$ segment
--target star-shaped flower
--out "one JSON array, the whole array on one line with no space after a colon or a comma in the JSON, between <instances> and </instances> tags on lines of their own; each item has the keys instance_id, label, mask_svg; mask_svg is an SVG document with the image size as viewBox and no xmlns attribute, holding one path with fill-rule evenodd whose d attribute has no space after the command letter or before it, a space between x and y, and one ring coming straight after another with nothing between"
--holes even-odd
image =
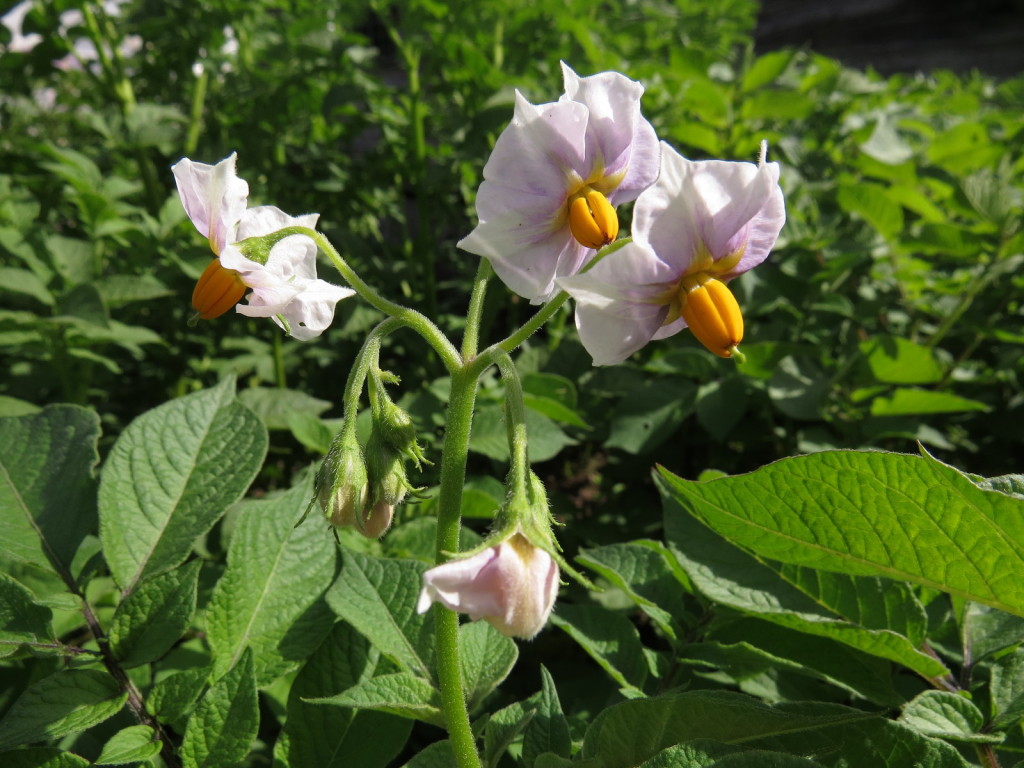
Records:
<instances>
[{"instance_id":1,"label":"star-shaped flower","mask_svg":"<svg viewBox=\"0 0 1024 768\"><path fill-rule=\"evenodd\" d=\"M533 106L517 91L513 122L501 133L483 171L484 178L476 198L479 224L458 246L488 259L509 288L534 303L544 303L555 291L555 278L576 274L599 248L615 239L619 230L615 205L634 200L658 175L658 142L652 126L639 113L643 86L614 71L581 78L563 62L565 93L557 102Z\"/></svg>"},{"instance_id":2,"label":"star-shaped flower","mask_svg":"<svg viewBox=\"0 0 1024 768\"><path fill-rule=\"evenodd\" d=\"M725 283L766 260L786 219L777 163L765 163L767 145L762 142L760 162L689 161L663 143L661 173L657 182L640 195L635 205L632 228L633 241L610 254L584 274L562 278L557 283L576 300L576 322L581 340L598 366L619 363L652 340L668 337L689 326L699 341L721 358L734 356L744 333L740 308Z\"/></svg>"}]
</instances>

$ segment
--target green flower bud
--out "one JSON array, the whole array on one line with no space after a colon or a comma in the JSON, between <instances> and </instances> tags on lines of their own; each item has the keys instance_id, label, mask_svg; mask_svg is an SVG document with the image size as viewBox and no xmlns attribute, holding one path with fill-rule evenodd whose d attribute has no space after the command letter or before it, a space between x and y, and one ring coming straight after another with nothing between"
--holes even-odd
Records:
<instances>
[{"instance_id":1,"label":"green flower bud","mask_svg":"<svg viewBox=\"0 0 1024 768\"><path fill-rule=\"evenodd\" d=\"M384 442L407 459L413 461L418 469L427 461L418 442L414 423L408 413L394 403L381 385L375 388L372 406L373 429L378 432Z\"/></svg>"},{"instance_id":2,"label":"green flower bud","mask_svg":"<svg viewBox=\"0 0 1024 768\"><path fill-rule=\"evenodd\" d=\"M370 487L369 503L375 506L381 503L394 507L401 503L412 488L407 479L403 455L386 442L375 423L367 444L366 466Z\"/></svg>"},{"instance_id":3,"label":"green flower bud","mask_svg":"<svg viewBox=\"0 0 1024 768\"><path fill-rule=\"evenodd\" d=\"M360 448L354 437L346 434L344 427L335 438L316 478L316 498L327 520L336 527L354 525L358 527L368 500L369 485L366 465Z\"/></svg>"}]
</instances>

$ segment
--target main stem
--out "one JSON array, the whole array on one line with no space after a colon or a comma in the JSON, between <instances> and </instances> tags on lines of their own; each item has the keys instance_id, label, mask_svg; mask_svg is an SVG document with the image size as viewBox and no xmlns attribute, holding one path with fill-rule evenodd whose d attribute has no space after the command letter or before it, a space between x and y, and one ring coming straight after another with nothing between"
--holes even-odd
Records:
<instances>
[{"instance_id":1,"label":"main stem","mask_svg":"<svg viewBox=\"0 0 1024 768\"><path fill-rule=\"evenodd\" d=\"M441 458L435 560L440 564L459 549L462 492L465 479L468 448L480 366L470 364L454 372ZM481 764L472 732L464 694L459 655L458 614L438 604L434 606L436 655L442 707L453 753L459 768L480 768Z\"/></svg>"}]
</instances>

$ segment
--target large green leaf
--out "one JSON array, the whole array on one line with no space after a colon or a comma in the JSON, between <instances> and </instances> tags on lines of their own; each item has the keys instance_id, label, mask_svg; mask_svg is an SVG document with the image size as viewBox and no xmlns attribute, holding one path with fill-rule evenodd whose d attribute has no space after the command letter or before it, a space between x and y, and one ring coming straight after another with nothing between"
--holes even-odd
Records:
<instances>
[{"instance_id":1,"label":"large green leaf","mask_svg":"<svg viewBox=\"0 0 1024 768\"><path fill-rule=\"evenodd\" d=\"M199 702L185 730L181 750L182 762L185 768L219 768L240 763L248 753L257 734L259 723L258 699L253 670L252 654L246 650L234 668L210 687Z\"/></svg>"},{"instance_id":2,"label":"large green leaf","mask_svg":"<svg viewBox=\"0 0 1024 768\"><path fill-rule=\"evenodd\" d=\"M274 768L345 768L350 765L365 768L385 768L402 749L413 724L412 720L368 710L357 710L349 707L325 706L317 700L338 694L372 678L380 654L349 625L339 622L299 673L289 693L285 726L274 748Z\"/></svg>"},{"instance_id":3,"label":"large green leaf","mask_svg":"<svg viewBox=\"0 0 1024 768\"><path fill-rule=\"evenodd\" d=\"M441 727L445 724L441 709L440 692L428 681L406 672L398 672L371 678L361 681L341 693L325 698L311 700L316 703L356 709L367 709L411 719L417 719Z\"/></svg>"},{"instance_id":4,"label":"large green leaf","mask_svg":"<svg viewBox=\"0 0 1024 768\"><path fill-rule=\"evenodd\" d=\"M0 750L14 746L56 738L90 728L116 714L123 706L128 693L122 693L115 680L107 672L91 669L65 669L32 683L14 703L0 722Z\"/></svg>"},{"instance_id":5,"label":"large green leaf","mask_svg":"<svg viewBox=\"0 0 1024 768\"><path fill-rule=\"evenodd\" d=\"M186 558L196 538L209 530L230 504L240 499L260 468L267 448L266 428L253 413L235 401L233 379L228 378L215 387L164 404L134 420L117 440L103 469L99 493L101 538L107 562L118 585L129 593L143 576L174 568Z\"/></svg>"},{"instance_id":6,"label":"large green leaf","mask_svg":"<svg viewBox=\"0 0 1024 768\"><path fill-rule=\"evenodd\" d=\"M998 743L1004 740L1002 735L981 732L985 722L984 714L967 698L948 691L929 690L922 693L906 704L898 721L921 734L957 741L980 743Z\"/></svg>"},{"instance_id":7,"label":"large green leaf","mask_svg":"<svg viewBox=\"0 0 1024 768\"><path fill-rule=\"evenodd\" d=\"M627 617L594 603L560 605L558 611L550 617L551 623L565 631L620 685L625 693L631 696L642 695L643 685L649 673L648 663L637 630Z\"/></svg>"},{"instance_id":8,"label":"large green leaf","mask_svg":"<svg viewBox=\"0 0 1024 768\"><path fill-rule=\"evenodd\" d=\"M514 641L484 621L476 621L464 624L459 628L460 661L467 705L472 712L510 673L518 657L518 649Z\"/></svg>"},{"instance_id":9,"label":"large green leaf","mask_svg":"<svg viewBox=\"0 0 1024 768\"><path fill-rule=\"evenodd\" d=\"M277 676L297 666L318 647L334 622L334 617L323 596L335 577L337 557L335 541L319 516L311 516L301 526L295 527L312 495L312 482L304 482L269 500L244 502L231 540L227 568L216 586L207 611L207 635L214 654L214 677L218 676L235 664L245 648L252 648L257 685L267 685Z\"/></svg>"},{"instance_id":10,"label":"large green leaf","mask_svg":"<svg viewBox=\"0 0 1024 768\"><path fill-rule=\"evenodd\" d=\"M673 497L664 480L659 478L664 503L666 539L697 590L716 602L802 632L829 638L870 654L901 663L927 677L945 675L947 671L941 662L921 649L927 625L927 618L923 608L906 585L875 577L857 577L786 564L748 553L731 544L686 513Z\"/></svg>"},{"instance_id":11,"label":"large green leaf","mask_svg":"<svg viewBox=\"0 0 1024 768\"><path fill-rule=\"evenodd\" d=\"M0 552L14 559L55 570L69 580L71 561L83 538L96 529L96 511L94 468L98 460L97 444L100 432L99 418L93 411L70 405L52 405L35 414L0 419Z\"/></svg>"},{"instance_id":12,"label":"large green leaf","mask_svg":"<svg viewBox=\"0 0 1024 768\"><path fill-rule=\"evenodd\" d=\"M327 601L338 616L347 621L401 668L425 679L429 679L433 652L433 629L432 610L420 615L416 611L416 604L422 585L422 573L429 567L419 561L377 558L346 550L341 575L327 593Z\"/></svg>"},{"instance_id":13,"label":"large green leaf","mask_svg":"<svg viewBox=\"0 0 1024 768\"><path fill-rule=\"evenodd\" d=\"M537 708L534 716L526 726L523 739L522 756L525 765L532 766L540 755L548 753L567 758L571 756L572 742L568 723L563 713L554 681L546 668L542 665L540 669L542 684L542 690L532 698L537 701Z\"/></svg>"},{"instance_id":14,"label":"large green leaf","mask_svg":"<svg viewBox=\"0 0 1024 768\"><path fill-rule=\"evenodd\" d=\"M881 576L911 581L1024 616L1024 501L998 492L981 489L964 474L929 457L875 452L837 451L785 459L746 475L717 479L705 483L689 482L661 470L665 492L684 509L731 541L761 556L794 564L858 575Z\"/></svg>"},{"instance_id":15,"label":"large green leaf","mask_svg":"<svg viewBox=\"0 0 1024 768\"><path fill-rule=\"evenodd\" d=\"M870 766L874 768L966 768L967 764L948 744L919 735L893 722L867 712L834 704L806 703L767 705L753 698L728 692L700 690L647 699L630 700L610 707L597 716L586 733L581 754L601 768L633 768L668 747L704 739L800 755L815 755L815 761L827 766Z\"/></svg>"}]
</instances>

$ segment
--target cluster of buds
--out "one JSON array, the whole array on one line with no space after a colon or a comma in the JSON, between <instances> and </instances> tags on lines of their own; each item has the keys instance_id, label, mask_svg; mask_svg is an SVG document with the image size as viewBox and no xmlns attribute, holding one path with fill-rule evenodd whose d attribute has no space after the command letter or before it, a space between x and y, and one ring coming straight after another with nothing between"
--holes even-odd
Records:
<instances>
[{"instance_id":1,"label":"cluster of buds","mask_svg":"<svg viewBox=\"0 0 1024 768\"><path fill-rule=\"evenodd\" d=\"M415 427L410 416L390 399L382 385L383 374L376 370L371 379L372 428L365 450L358 444L353 425L346 424L335 438L317 476L316 498L327 520L335 527L351 526L368 538L380 538L390 528L396 506L402 503L410 493L414 495L420 491L409 483L405 463L411 460L419 470L426 461L416 437Z\"/></svg>"}]
</instances>

